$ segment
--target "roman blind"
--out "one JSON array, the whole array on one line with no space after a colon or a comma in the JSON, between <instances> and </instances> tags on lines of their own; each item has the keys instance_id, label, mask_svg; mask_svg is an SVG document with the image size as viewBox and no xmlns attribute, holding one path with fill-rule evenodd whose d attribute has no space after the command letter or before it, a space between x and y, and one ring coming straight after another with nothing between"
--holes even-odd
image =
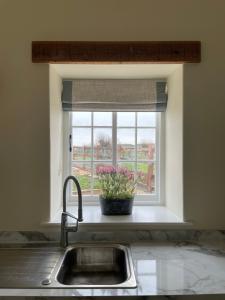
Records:
<instances>
[{"instance_id":1,"label":"roman blind","mask_svg":"<svg viewBox=\"0 0 225 300\"><path fill-rule=\"evenodd\" d=\"M62 107L64 111L161 111L165 111L167 104L167 85L165 80L151 79L75 79L73 80L63 80L62 103Z\"/></svg>"}]
</instances>

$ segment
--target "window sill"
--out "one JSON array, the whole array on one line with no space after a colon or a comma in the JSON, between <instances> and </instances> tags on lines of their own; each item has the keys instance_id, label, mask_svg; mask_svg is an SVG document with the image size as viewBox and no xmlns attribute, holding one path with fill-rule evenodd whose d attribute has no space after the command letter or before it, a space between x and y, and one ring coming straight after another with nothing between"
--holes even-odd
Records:
<instances>
[{"instance_id":1,"label":"window sill","mask_svg":"<svg viewBox=\"0 0 225 300\"><path fill-rule=\"evenodd\" d=\"M136 229L143 228L173 228L190 226L191 224L183 221L179 218L173 213L164 206L134 206L132 215L126 216L105 216L101 214L100 206L83 206L83 213L84 221L79 224L81 230L88 227L91 227L91 230L95 230L99 228L104 229L110 229L110 227L116 228L116 226L120 226L120 230L123 223L123 229L128 228L135 227ZM61 212L59 212L54 219L48 222L43 223L42 225L47 226L58 226L61 221ZM77 216L77 207L73 206L68 206L68 211Z\"/></svg>"}]
</instances>

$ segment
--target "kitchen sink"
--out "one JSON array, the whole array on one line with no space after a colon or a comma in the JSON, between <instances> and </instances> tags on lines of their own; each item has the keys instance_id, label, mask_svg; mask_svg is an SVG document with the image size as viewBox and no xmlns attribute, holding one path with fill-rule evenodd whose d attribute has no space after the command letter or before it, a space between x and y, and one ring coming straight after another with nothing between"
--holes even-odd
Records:
<instances>
[{"instance_id":1,"label":"kitchen sink","mask_svg":"<svg viewBox=\"0 0 225 300\"><path fill-rule=\"evenodd\" d=\"M130 250L128 247L121 245L106 245L86 244L80 245L81 244L67 248L62 258L53 275L61 287L88 288L132 288L136 287L136 283Z\"/></svg>"}]
</instances>

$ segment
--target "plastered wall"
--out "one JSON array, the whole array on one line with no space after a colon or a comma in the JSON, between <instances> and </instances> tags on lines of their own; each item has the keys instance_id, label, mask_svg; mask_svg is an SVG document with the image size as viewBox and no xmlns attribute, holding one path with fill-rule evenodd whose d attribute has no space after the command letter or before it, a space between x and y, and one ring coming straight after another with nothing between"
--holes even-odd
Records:
<instances>
[{"instance_id":1,"label":"plastered wall","mask_svg":"<svg viewBox=\"0 0 225 300\"><path fill-rule=\"evenodd\" d=\"M53 220L58 211L61 207L63 183L63 122L63 118L61 102L62 79L61 78L52 65L49 68L49 93L50 99L49 103L50 115L50 174L50 219Z\"/></svg>"},{"instance_id":2,"label":"plastered wall","mask_svg":"<svg viewBox=\"0 0 225 300\"><path fill-rule=\"evenodd\" d=\"M166 116L166 123L165 130L166 128L165 139L165 187L166 203L167 207L183 220L186 221L185 216L183 210L183 168L183 66L179 66L168 78L168 91L169 91L167 108L165 116Z\"/></svg>"},{"instance_id":3,"label":"plastered wall","mask_svg":"<svg viewBox=\"0 0 225 300\"><path fill-rule=\"evenodd\" d=\"M202 40L202 64L184 66L183 106L184 120L183 128L184 132L183 156L184 164L184 210L185 218L193 221L197 228L225 228L225 190L224 185L225 155L225 61L224 57L225 49L225 0L219 0L112 0L0 0L0 107L0 230L29 230L39 228L40 222L48 219L50 204L50 149L49 84L49 67L43 64L31 64L31 40L115 40L119 41L134 40Z\"/></svg>"}]
</instances>

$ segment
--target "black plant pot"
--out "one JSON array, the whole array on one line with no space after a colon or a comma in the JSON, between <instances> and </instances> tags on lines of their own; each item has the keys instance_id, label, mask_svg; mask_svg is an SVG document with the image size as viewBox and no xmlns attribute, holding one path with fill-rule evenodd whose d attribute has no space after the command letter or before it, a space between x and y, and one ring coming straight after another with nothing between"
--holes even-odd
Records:
<instances>
[{"instance_id":1,"label":"black plant pot","mask_svg":"<svg viewBox=\"0 0 225 300\"><path fill-rule=\"evenodd\" d=\"M133 202L134 199L133 198L125 199L110 199L104 198L101 196L99 196L101 209L103 215L128 215L132 214Z\"/></svg>"}]
</instances>

